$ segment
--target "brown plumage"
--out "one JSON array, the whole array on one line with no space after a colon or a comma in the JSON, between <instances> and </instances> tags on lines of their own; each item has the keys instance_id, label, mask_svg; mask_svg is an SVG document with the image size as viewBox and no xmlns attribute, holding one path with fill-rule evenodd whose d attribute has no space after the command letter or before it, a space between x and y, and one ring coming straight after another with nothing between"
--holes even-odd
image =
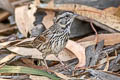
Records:
<instances>
[{"instance_id":1,"label":"brown plumage","mask_svg":"<svg viewBox=\"0 0 120 80\"><path fill-rule=\"evenodd\" d=\"M41 34L36 37L32 43L33 47L37 48L39 51L43 53L42 56L44 60L46 67L48 67L45 59L48 54L54 54L59 60L58 55L58 53L64 49L65 45L66 45L70 35L70 28L73 21L76 15L71 12L65 12L60 15L58 15L54 21L54 23L50 28L46 30ZM60 61L62 65L63 64L64 65L62 62L62 61Z\"/></svg>"}]
</instances>

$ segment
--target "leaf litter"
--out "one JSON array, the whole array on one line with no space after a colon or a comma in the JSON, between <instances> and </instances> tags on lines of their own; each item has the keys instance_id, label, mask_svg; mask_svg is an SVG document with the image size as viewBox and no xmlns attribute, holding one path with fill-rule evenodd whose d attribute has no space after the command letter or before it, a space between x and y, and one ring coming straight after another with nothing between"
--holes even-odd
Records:
<instances>
[{"instance_id":1,"label":"leaf litter","mask_svg":"<svg viewBox=\"0 0 120 80\"><path fill-rule=\"evenodd\" d=\"M101 80L99 79L106 80L119 80L120 78L119 72L120 68L120 62L119 64L120 58L119 50L120 48L120 41L119 37L120 35L119 31L120 31L119 25L120 25L119 11L119 7L117 8L111 7L113 8L107 8L103 10L98 9L84 5L76 4L56 4L55 5L54 0L52 0L47 4L45 4L38 1L40 0L35 0L35 2L29 2L23 5L18 6L18 7L14 6L15 8L15 15L14 13L15 18L16 26L11 26L6 30L1 30L2 34L8 32L6 31L10 31L14 34L16 34L16 32L12 31L12 30L17 28L23 37L22 36L20 40L18 36L12 36L15 40L10 41L10 39L3 39L1 36L0 51L0 67L1 65L0 70L1 76L4 76L3 80L4 79L5 79L9 76L3 75L6 74L10 74L9 78L9 79L13 79L10 76L15 76L17 73L19 76L24 75L31 75L27 78L34 80L41 80L43 79L48 80L52 79L53 80L61 80L59 79L68 80L70 79L83 80L89 79L94 80ZM64 50L60 52L58 56L62 62L63 61L68 67L68 69L65 68L60 64L58 59L53 55L48 55L46 58L47 62L49 66L49 69L46 69L43 64L41 60L43 59L42 57L42 53L35 49L31 44L34 39L34 37L30 38L31 34L37 34L41 33L38 31L34 31L34 33L30 31L38 25L43 23L44 24L46 29L48 29L54 23L53 21L55 16L57 12L61 12L59 11L71 11L80 15L76 18L81 22L83 21L90 24L92 20L92 22L93 26L90 28L96 28L96 26L107 32L108 33L101 32L97 32L97 34L92 34L79 38L74 38L69 40ZM41 19L39 24L35 24L36 19L36 15L37 11L42 11L46 13L45 17L40 17ZM5 14L7 16L11 15L10 14L10 13ZM5 18L0 20L5 20L6 17L2 16ZM110 12L113 11L114 9L114 12ZM99 31L101 30L96 30Z\"/></svg>"}]
</instances>

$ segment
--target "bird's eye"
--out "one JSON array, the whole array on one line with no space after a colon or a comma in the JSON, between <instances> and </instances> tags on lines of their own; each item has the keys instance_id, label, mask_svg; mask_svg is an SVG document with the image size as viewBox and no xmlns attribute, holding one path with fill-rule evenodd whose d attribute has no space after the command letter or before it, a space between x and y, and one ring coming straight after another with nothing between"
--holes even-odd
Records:
<instances>
[{"instance_id":1,"label":"bird's eye","mask_svg":"<svg viewBox=\"0 0 120 80\"><path fill-rule=\"evenodd\" d=\"M66 17L69 17L69 15L66 15Z\"/></svg>"}]
</instances>

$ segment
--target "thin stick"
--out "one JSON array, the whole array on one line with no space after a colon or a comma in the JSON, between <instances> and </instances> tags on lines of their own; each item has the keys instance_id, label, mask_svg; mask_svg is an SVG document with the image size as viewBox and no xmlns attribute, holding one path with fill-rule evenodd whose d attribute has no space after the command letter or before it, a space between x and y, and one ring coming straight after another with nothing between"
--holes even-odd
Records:
<instances>
[{"instance_id":1,"label":"thin stick","mask_svg":"<svg viewBox=\"0 0 120 80\"><path fill-rule=\"evenodd\" d=\"M96 45L98 42L98 34L94 26L93 25L92 21L90 21L90 24L92 28L95 33L96 37L95 36Z\"/></svg>"}]
</instances>

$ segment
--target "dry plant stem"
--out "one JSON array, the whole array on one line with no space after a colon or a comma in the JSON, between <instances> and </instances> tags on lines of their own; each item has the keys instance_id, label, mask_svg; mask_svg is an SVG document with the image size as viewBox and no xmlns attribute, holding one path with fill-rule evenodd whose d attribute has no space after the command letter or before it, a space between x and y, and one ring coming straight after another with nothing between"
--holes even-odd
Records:
<instances>
[{"instance_id":1,"label":"dry plant stem","mask_svg":"<svg viewBox=\"0 0 120 80\"><path fill-rule=\"evenodd\" d=\"M48 66L46 60L47 59L43 59L46 67L48 70Z\"/></svg>"},{"instance_id":2,"label":"dry plant stem","mask_svg":"<svg viewBox=\"0 0 120 80\"><path fill-rule=\"evenodd\" d=\"M96 37L95 36L96 45L98 42L98 34L94 26L93 25L92 21L90 21L91 28L92 28L95 33Z\"/></svg>"},{"instance_id":3,"label":"dry plant stem","mask_svg":"<svg viewBox=\"0 0 120 80\"><path fill-rule=\"evenodd\" d=\"M6 63L4 63L0 65L0 69L6 65Z\"/></svg>"},{"instance_id":4,"label":"dry plant stem","mask_svg":"<svg viewBox=\"0 0 120 80\"><path fill-rule=\"evenodd\" d=\"M43 58L44 62L44 63L48 70L48 66L47 63L46 58ZM57 54L56 56L55 54L56 58L58 58L58 59L63 66L65 66L65 65L59 58Z\"/></svg>"},{"instance_id":5,"label":"dry plant stem","mask_svg":"<svg viewBox=\"0 0 120 80\"><path fill-rule=\"evenodd\" d=\"M93 25L92 21L90 21L91 28L92 28L95 33L96 37L95 36L96 45L98 42L98 34L94 26Z\"/></svg>"},{"instance_id":6,"label":"dry plant stem","mask_svg":"<svg viewBox=\"0 0 120 80\"><path fill-rule=\"evenodd\" d=\"M58 56L56 56L61 64L64 66L65 66L65 65Z\"/></svg>"},{"instance_id":7,"label":"dry plant stem","mask_svg":"<svg viewBox=\"0 0 120 80\"><path fill-rule=\"evenodd\" d=\"M118 56L118 53L116 49L115 52L115 56Z\"/></svg>"},{"instance_id":8,"label":"dry plant stem","mask_svg":"<svg viewBox=\"0 0 120 80\"><path fill-rule=\"evenodd\" d=\"M108 71L109 65L109 57L107 53L106 52L107 60L106 58L107 62L106 60L106 65L104 69L104 71Z\"/></svg>"}]
</instances>

